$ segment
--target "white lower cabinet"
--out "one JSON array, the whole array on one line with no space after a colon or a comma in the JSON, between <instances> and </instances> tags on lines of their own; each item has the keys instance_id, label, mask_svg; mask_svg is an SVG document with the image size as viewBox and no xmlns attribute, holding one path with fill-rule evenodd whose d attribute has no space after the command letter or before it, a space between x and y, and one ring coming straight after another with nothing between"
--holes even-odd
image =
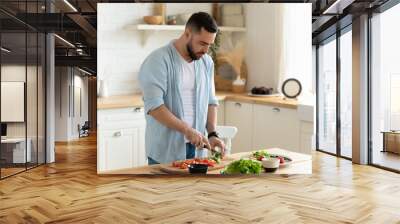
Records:
<instances>
[{"instance_id":1,"label":"white lower cabinet","mask_svg":"<svg viewBox=\"0 0 400 224\"><path fill-rule=\"evenodd\" d=\"M118 169L127 168L131 167L134 163L135 157L134 155L136 150L138 150L137 144L138 134L138 129L119 129L104 131L101 138L104 142L104 146L103 150L104 154L104 161L105 159L104 168L106 170L113 170Z\"/></svg>"},{"instance_id":2,"label":"white lower cabinet","mask_svg":"<svg viewBox=\"0 0 400 224\"><path fill-rule=\"evenodd\" d=\"M130 168L145 165L147 164L147 158L145 152L145 119L142 108L131 108L127 109L119 109L99 110L98 115L98 172L102 172L119 169Z\"/></svg>"},{"instance_id":3,"label":"white lower cabinet","mask_svg":"<svg viewBox=\"0 0 400 224\"><path fill-rule=\"evenodd\" d=\"M231 153L246 152L252 150L252 136L253 108L253 104L239 102L233 101L225 101L225 124L228 126L233 126L237 127L238 131L236 135L232 141L232 146Z\"/></svg>"},{"instance_id":4,"label":"white lower cabinet","mask_svg":"<svg viewBox=\"0 0 400 224\"><path fill-rule=\"evenodd\" d=\"M266 105L257 105L259 104L253 106L253 117L254 121L253 130L253 136L252 140L254 149L275 148L273 147L281 148L293 151L300 152L299 141L299 122L296 109L291 109L279 107L275 107Z\"/></svg>"},{"instance_id":5,"label":"white lower cabinet","mask_svg":"<svg viewBox=\"0 0 400 224\"><path fill-rule=\"evenodd\" d=\"M238 131L232 142L232 153L244 152L254 150L273 148L275 147L303 153L310 154L312 148L313 122L304 122L300 120L297 109L293 109L260 104L245 103L237 101L227 100L225 103L225 125L237 127Z\"/></svg>"},{"instance_id":6,"label":"white lower cabinet","mask_svg":"<svg viewBox=\"0 0 400 224\"><path fill-rule=\"evenodd\" d=\"M218 109L218 125L237 126L238 132L232 141L232 153L244 152L261 149L276 147L309 154L312 148L313 122L300 121L297 110L260 104L246 103L229 100L220 102ZM145 149L145 116L142 108L125 108L123 109L116 109L98 110L98 151L97 155L98 161L97 167L98 173L112 170L136 167L148 164Z\"/></svg>"}]
</instances>

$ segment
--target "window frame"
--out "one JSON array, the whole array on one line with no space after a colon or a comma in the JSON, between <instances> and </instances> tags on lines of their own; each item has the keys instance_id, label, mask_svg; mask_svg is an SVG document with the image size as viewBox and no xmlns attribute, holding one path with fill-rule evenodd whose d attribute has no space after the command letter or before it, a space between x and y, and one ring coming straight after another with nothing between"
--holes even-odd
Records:
<instances>
[{"instance_id":1,"label":"window frame","mask_svg":"<svg viewBox=\"0 0 400 224\"><path fill-rule=\"evenodd\" d=\"M367 59L368 63L367 76L367 80L368 84L367 88L368 94L368 103L367 107L368 107L367 115L368 123L367 127L368 137L368 151L367 155L368 165L385 170L397 173L400 173L400 170L381 165L373 163L373 144L372 115L372 104L373 106L372 97L373 92L372 83L372 58L373 54L372 47L372 39L373 41L372 34L373 29L372 26L372 19L378 14L384 13L386 11L399 4L400 2L399 0L388 0L388 1L376 8L372 10L368 11L368 21L367 19L368 27L367 35L368 45L368 50Z\"/></svg>"},{"instance_id":2,"label":"window frame","mask_svg":"<svg viewBox=\"0 0 400 224\"><path fill-rule=\"evenodd\" d=\"M341 80L340 49L340 37L346 33L352 31L352 22L330 36L322 40L316 44L316 105L316 150L321 152L348 160L352 161L352 158L342 155L341 150L341 119L340 115L341 109L340 107L341 103L340 90ZM320 59L318 50L321 44L326 44L332 41L336 41L336 153L329 152L325 150L320 148L319 139L320 134L319 133L319 124L320 120L319 115L320 110L319 99L320 98L319 93L319 76L320 78L319 69Z\"/></svg>"}]
</instances>

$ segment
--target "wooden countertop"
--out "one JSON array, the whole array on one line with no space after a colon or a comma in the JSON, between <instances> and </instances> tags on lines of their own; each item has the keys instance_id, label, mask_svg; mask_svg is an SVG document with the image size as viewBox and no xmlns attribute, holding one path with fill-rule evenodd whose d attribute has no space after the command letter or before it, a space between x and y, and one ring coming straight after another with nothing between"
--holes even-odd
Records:
<instances>
[{"instance_id":1,"label":"wooden countertop","mask_svg":"<svg viewBox=\"0 0 400 224\"><path fill-rule=\"evenodd\" d=\"M239 94L230 92L217 91L216 94L218 100L223 101L229 100L241 102L246 103L250 103L267 105L287 108L296 109L298 104L298 100L289 99L285 99L280 96L276 96L256 97L248 96L247 93L243 93ZM142 95L138 94L133 95L115 96L103 97L99 97L97 101L97 109L113 109L131 107L142 107L143 105Z\"/></svg>"},{"instance_id":2,"label":"wooden countertop","mask_svg":"<svg viewBox=\"0 0 400 224\"><path fill-rule=\"evenodd\" d=\"M241 102L246 103L260 104L273 106L282 107L286 108L297 109L298 103L298 101L293 99L286 99L282 96L272 96L258 97L250 96L246 93L237 93L217 91L216 95L219 100L229 100Z\"/></svg>"},{"instance_id":3,"label":"wooden countertop","mask_svg":"<svg viewBox=\"0 0 400 224\"><path fill-rule=\"evenodd\" d=\"M278 148L273 148L266 150L269 153L282 155L291 158L293 162L290 166L280 168L273 173L267 173L263 172L259 175L280 174L288 175L301 174L312 174L312 156L310 155L299 153L294 152ZM160 165L147 165L149 166L144 166L133 168L124 169L104 172L99 173L99 175L161 175L170 175L160 170ZM248 157L252 152L244 152L228 155L229 159L237 160L243 157ZM215 175L220 176L220 170L214 170L207 173L207 175Z\"/></svg>"},{"instance_id":4,"label":"wooden countertop","mask_svg":"<svg viewBox=\"0 0 400 224\"><path fill-rule=\"evenodd\" d=\"M118 96L100 97L97 98L97 109L115 109L119 108L136 107L143 107L144 105L142 98L142 95L138 94L134 94L136 95L122 95Z\"/></svg>"}]
</instances>

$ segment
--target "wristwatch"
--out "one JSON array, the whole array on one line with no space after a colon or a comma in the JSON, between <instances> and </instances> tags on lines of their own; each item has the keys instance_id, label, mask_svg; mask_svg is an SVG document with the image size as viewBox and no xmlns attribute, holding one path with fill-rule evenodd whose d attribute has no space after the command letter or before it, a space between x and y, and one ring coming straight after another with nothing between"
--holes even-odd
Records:
<instances>
[{"instance_id":1,"label":"wristwatch","mask_svg":"<svg viewBox=\"0 0 400 224\"><path fill-rule=\"evenodd\" d=\"M212 137L214 137L219 138L219 136L217 132L215 131L208 133L208 139Z\"/></svg>"}]
</instances>

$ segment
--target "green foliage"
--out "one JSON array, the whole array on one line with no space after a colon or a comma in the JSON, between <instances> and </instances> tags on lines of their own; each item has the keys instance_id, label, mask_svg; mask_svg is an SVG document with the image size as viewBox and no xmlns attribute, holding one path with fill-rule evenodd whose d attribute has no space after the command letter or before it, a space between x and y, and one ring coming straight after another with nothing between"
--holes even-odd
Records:
<instances>
[{"instance_id":1,"label":"green foliage","mask_svg":"<svg viewBox=\"0 0 400 224\"><path fill-rule=\"evenodd\" d=\"M222 155L220 152L216 151L215 150L212 154L212 155L211 159L214 160L218 165L221 161Z\"/></svg>"},{"instance_id":2,"label":"green foliage","mask_svg":"<svg viewBox=\"0 0 400 224\"><path fill-rule=\"evenodd\" d=\"M256 158L263 157L269 157L269 155L266 151L263 150L259 151L253 152L252 156Z\"/></svg>"},{"instance_id":3,"label":"green foliage","mask_svg":"<svg viewBox=\"0 0 400 224\"><path fill-rule=\"evenodd\" d=\"M220 47L221 35L219 30L218 30L213 44L210 46L208 54L211 56L214 62L214 69L216 69L217 61L217 52Z\"/></svg>"}]
</instances>

